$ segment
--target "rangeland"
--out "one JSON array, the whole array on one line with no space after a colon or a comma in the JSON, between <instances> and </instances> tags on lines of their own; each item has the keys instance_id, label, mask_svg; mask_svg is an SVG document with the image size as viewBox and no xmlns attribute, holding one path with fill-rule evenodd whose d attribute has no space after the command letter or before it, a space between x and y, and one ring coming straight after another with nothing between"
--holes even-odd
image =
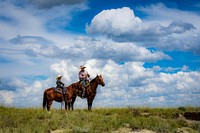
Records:
<instances>
[{"instance_id":1,"label":"rangeland","mask_svg":"<svg viewBox=\"0 0 200 133\"><path fill-rule=\"evenodd\" d=\"M183 133L200 133L200 120L186 119L183 115L189 112L196 112L197 116L195 117L198 118L199 117L200 107L190 107L168 108L150 108L144 107L136 108L132 107L122 108L94 108L93 111L89 111L86 109L77 109L74 111L68 111L67 114L64 110L56 109L52 109L51 114L45 111L40 108L20 108L6 107L0 106L0 133L38 133L66 133L70 132L79 133L111 133L132 133L136 132L147 133Z\"/></svg>"}]
</instances>

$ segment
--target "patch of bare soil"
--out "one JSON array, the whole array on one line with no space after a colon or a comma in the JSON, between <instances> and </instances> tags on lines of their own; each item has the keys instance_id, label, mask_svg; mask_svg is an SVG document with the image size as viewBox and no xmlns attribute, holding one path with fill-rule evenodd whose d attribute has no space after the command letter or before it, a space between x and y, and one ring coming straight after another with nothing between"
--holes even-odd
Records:
<instances>
[{"instance_id":1,"label":"patch of bare soil","mask_svg":"<svg viewBox=\"0 0 200 133\"><path fill-rule=\"evenodd\" d=\"M176 133L191 133L195 132L192 128L186 127L181 127L183 128L178 128L176 131Z\"/></svg>"},{"instance_id":2,"label":"patch of bare soil","mask_svg":"<svg viewBox=\"0 0 200 133\"><path fill-rule=\"evenodd\" d=\"M134 131L130 128L121 128L116 131L111 132L114 133L157 133L155 132L150 130L144 129L139 130L135 131Z\"/></svg>"}]
</instances>

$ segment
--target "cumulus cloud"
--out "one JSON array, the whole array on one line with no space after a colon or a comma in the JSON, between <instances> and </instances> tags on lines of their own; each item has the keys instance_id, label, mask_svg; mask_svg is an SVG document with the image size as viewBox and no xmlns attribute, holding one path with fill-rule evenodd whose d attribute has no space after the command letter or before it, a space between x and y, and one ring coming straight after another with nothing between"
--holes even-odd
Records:
<instances>
[{"instance_id":1,"label":"cumulus cloud","mask_svg":"<svg viewBox=\"0 0 200 133\"><path fill-rule=\"evenodd\" d=\"M191 105L191 101L193 101L193 105L198 107L199 103L195 100L199 98L199 82L195 82L200 80L200 72L179 72L171 74L169 73L157 73L157 72L143 67L144 63L142 62L128 62L122 65L115 62L111 60L104 61L97 59L92 59L85 62L84 61L80 62L71 60L64 60L55 63L50 66L50 70L52 71L52 75L48 79L36 81L28 85L25 81L18 79L12 79L13 87L17 88L14 90L1 90L1 95L5 95L8 97L0 97L1 105L5 105L28 106L41 106L42 100L42 95L44 90L50 87L55 86L55 79L56 75L61 74L63 75L63 82L68 85L74 82L78 81L78 73L80 65L85 64L87 71L91 74L91 78L95 78L97 74L101 73L104 79L106 86L104 87L99 86L97 90L97 95L94 101L94 107L122 106L178 106L184 106ZM87 107L85 100L81 100L78 98L75 104L76 108L79 107ZM55 107L56 103L52 106Z\"/></svg>"},{"instance_id":2,"label":"cumulus cloud","mask_svg":"<svg viewBox=\"0 0 200 133\"><path fill-rule=\"evenodd\" d=\"M7 86L4 86L3 90L0 90L0 105L10 106L25 107L40 106L42 105L42 101L43 91L49 87L52 87L52 82L51 78L50 78L46 80L35 81L35 82L28 84L25 80L14 78L7 80L7 85L10 86L12 85L13 90L9 90L8 91Z\"/></svg>"},{"instance_id":3,"label":"cumulus cloud","mask_svg":"<svg viewBox=\"0 0 200 133\"><path fill-rule=\"evenodd\" d=\"M164 12L163 14L159 13L160 17L159 16L160 22L159 20L155 21L150 21L144 18L144 21L134 15L134 11L129 8L126 7L118 9L105 10L96 15L92 20L90 25L87 26L86 29L88 33L92 33L102 34L116 41L121 42L135 42L146 47L154 47L159 49L170 50L174 50L191 51L195 53L199 53L199 48L197 43L196 36L199 36L199 25L197 25L191 21L187 21L184 19L180 19L172 18L174 19L165 20L168 22L163 23L161 18L163 18L167 15L171 16L171 12L178 12L186 17L186 12L176 11L170 10L170 13ZM193 15L195 18L200 19L200 17ZM155 17L155 14L150 14ZM146 12L151 10L145 10ZM165 7L163 10L167 9ZM188 42L188 38L190 38Z\"/></svg>"},{"instance_id":4,"label":"cumulus cloud","mask_svg":"<svg viewBox=\"0 0 200 133\"><path fill-rule=\"evenodd\" d=\"M125 33L128 33L132 31L132 29L136 28L140 23L142 23L141 19L135 16L133 10L132 10L128 7L125 7L121 8L108 10L104 10L98 14L93 18L91 23L90 25L86 27L87 32L92 33L98 33L110 35L118 36Z\"/></svg>"},{"instance_id":5,"label":"cumulus cloud","mask_svg":"<svg viewBox=\"0 0 200 133\"><path fill-rule=\"evenodd\" d=\"M120 106L138 105L141 106L145 105L154 106L166 106L189 105L192 100L198 98L199 88L199 83L195 81L199 80L200 74L199 72L178 72L173 74L167 73L158 73L143 67L144 62L132 62L126 63L122 65L116 63L111 60L107 60L107 62L103 62L97 59L93 59L86 62L85 61L86 68L91 75L91 78L95 78L96 74L101 73L107 86L98 88L97 96L94 102L94 106ZM73 62L73 66L70 61L62 61L51 66L53 71L56 73L63 73L65 80L70 79L68 83L78 80L77 74L79 65L85 63L83 62ZM79 100L76 106L83 107L80 103L85 103ZM181 100L183 95L188 100ZM194 105L198 105L198 102L194 102ZM71 68L71 71L66 69ZM175 102L178 101L178 104ZM86 104L83 105L86 107ZM193 95L193 97L189 96Z\"/></svg>"},{"instance_id":6,"label":"cumulus cloud","mask_svg":"<svg viewBox=\"0 0 200 133\"><path fill-rule=\"evenodd\" d=\"M197 29L190 23L178 21L173 21L173 22L169 24L169 25L166 29L170 34L173 33L180 34L193 29Z\"/></svg>"},{"instance_id":7,"label":"cumulus cloud","mask_svg":"<svg viewBox=\"0 0 200 133\"><path fill-rule=\"evenodd\" d=\"M171 73L181 71L189 71L189 67L185 65L184 64L181 68L167 67L162 67L162 68L159 66L154 66L151 68L147 68L147 69L158 72L162 72Z\"/></svg>"},{"instance_id":8,"label":"cumulus cloud","mask_svg":"<svg viewBox=\"0 0 200 133\"><path fill-rule=\"evenodd\" d=\"M93 58L103 59L111 59L118 63L122 62L133 61L140 61L153 62L164 59L171 59L171 57L167 55L160 51L151 51L147 49L144 47L138 46L133 43L119 43L111 41L106 41L96 40L86 37L79 37L74 43L74 45L69 46L67 45L62 47L54 45L41 45L31 44L31 47L26 48L26 53L31 56L41 56L53 58L68 59L68 57L73 58L80 59L78 57L81 57L80 60L85 60Z\"/></svg>"},{"instance_id":9,"label":"cumulus cloud","mask_svg":"<svg viewBox=\"0 0 200 133\"><path fill-rule=\"evenodd\" d=\"M6 105L7 106L12 105L12 104L14 100L13 101L14 96L14 92L5 90L0 90L0 105Z\"/></svg>"},{"instance_id":10,"label":"cumulus cloud","mask_svg":"<svg viewBox=\"0 0 200 133\"><path fill-rule=\"evenodd\" d=\"M131 36L132 38L133 36L132 41L142 41L142 38L151 39L156 39L155 37L153 38L153 36L160 37L164 35L168 35L176 33L176 34L180 34L191 30L196 28L191 24L191 23L179 21L173 21L166 27L158 23L148 23L142 22L140 18L136 17L135 18L134 12L130 8L124 7L125 8L107 10L103 11L98 14L92 19L91 24L90 26L86 27L86 30L90 33L99 33L104 34L117 40L128 39L127 41L130 41ZM148 41L150 40L146 40L144 41ZM139 38L137 37L142 36Z\"/></svg>"}]
</instances>

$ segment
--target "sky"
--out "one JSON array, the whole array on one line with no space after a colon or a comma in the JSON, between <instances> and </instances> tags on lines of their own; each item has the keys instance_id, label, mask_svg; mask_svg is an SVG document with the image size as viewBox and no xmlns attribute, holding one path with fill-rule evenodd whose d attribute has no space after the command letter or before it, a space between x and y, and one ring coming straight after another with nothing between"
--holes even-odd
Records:
<instances>
[{"instance_id":1,"label":"sky","mask_svg":"<svg viewBox=\"0 0 200 133\"><path fill-rule=\"evenodd\" d=\"M41 107L44 90L51 87L56 86L56 76L60 74L64 76L62 80L66 86L78 81L79 66L84 65L91 76L91 78L95 78L97 74L102 74L106 87L98 86L96 98L93 103L93 107L169 107L192 106L200 106L200 10L200 2L196 0L135 0L56 0L0 0L0 106L29 107ZM86 101L78 97L74 108L87 108ZM55 108L61 106L54 101L53 106Z\"/></svg>"}]
</instances>

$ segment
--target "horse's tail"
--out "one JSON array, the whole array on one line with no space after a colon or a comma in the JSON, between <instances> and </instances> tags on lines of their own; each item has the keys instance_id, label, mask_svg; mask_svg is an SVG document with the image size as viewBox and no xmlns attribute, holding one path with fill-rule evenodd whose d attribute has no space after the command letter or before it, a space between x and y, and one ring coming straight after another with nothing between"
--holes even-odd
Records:
<instances>
[{"instance_id":1,"label":"horse's tail","mask_svg":"<svg viewBox=\"0 0 200 133\"><path fill-rule=\"evenodd\" d=\"M47 104L47 94L45 90L43 97L43 108L44 110Z\"/></svg>"}]
</instances>

